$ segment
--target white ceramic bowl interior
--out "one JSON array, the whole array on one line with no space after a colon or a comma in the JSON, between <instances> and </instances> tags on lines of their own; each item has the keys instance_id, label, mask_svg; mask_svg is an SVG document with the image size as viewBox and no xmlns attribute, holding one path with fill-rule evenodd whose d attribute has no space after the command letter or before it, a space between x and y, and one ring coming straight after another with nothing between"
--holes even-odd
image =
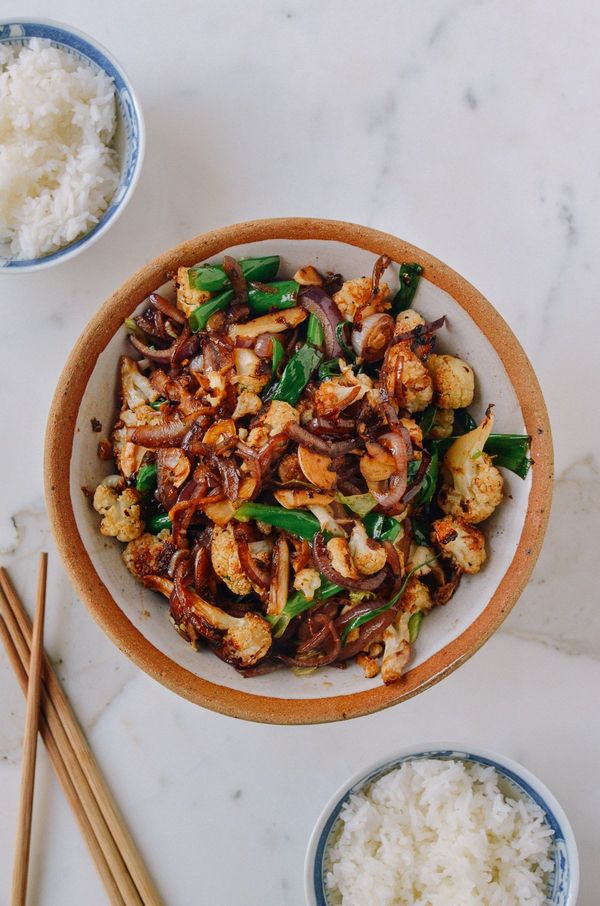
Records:
<instances>
[{"instance_id":1,"label":"white ceramic bowl interior","mask_svg":"<svg viewBox=\"0 0 600 906\"><path fill-rule=\"evenodd\" d=\"M547 822L555 833L552 851L554 871L549 880L548 906L576 906L579 883L579 858L574 834L565 812L549 789L527 769L508 757L477 748L446 743L432 743L405 749L386 761L378 763L353 775L333 795L321 813L309 840L305 862L305 893L308 906L331 906L332 900L327 896L326 881L326 863L328 846L338 833L338 816L344 804L350 797L408 761L432 758L461 760L493 767L501 777L499 785L503 794L509 798L534 801L544 812Z\"/></svg>"},{"instance_id":2,"label":"white ceramic bowl interior","mask_svg":"<svg viewBox=\"0 0 600 906\"><path fill-rule=\"evenodd\" d=\"M77 419L70 469L71 494L76 521L81 537L98 574L129 620L160 651L193 673L219 685L248 693L281 698L307 698L329 697L361 692L381 684L381 678L367 679L356 665L344 671L330 667L301 678L286 670L247 680L206 650L194 651L174 630L168 619L166 602L161 596L142 587L127 571L121 558L122 545L99 534L99 519L81 490L83 485L93 490L111 468L97 457L98 439L106 436L116 417L117 370L119 355L133 353L124 328L117 333L99 357L84 394ZM411 667L420 664L457 637L482 613L508 568L515 553L524 523L531 482L504 471L507 500L485 524L489 557L484 570L474 577L464 577L458 593L449 605L432 610L423 623ZM447 314L447 327L439 333L438 349L462 356L475 368L477 390L474 404L470 408L475 417L482 416L488 403L495 403L496 431L524 434L523 415L503 365L492 345L458 304L444 291L422 278L413 306L429 320ZM312 261L320 270L341 272L347 278L370 274L375 257L372 253L334 240L277 240L255 242L225 250L236 258L278 253L282 260L280 275L292 275L299 266ZM384 278L393 288L397 287L397 265L393 265ZM100 435L91 430L90 419L97 418L104 428ZM166 295L173 292L169 284L158 291Z\"/></svg>"},{"instance_id":3,"label":"white ceramic bowl interior","mask_svg":"<svg viewBox=\"0 0 600 906\"><path fill-rule=\"evenodd\" d=\"M70 244L44 257L27 260L17 260L11 254L7 243L0 242L0 273L23 273L35 271L69 260L89 246L105 233L121 214L131 197L139 179L145 150L145 129L141 108L131 85L122 68L107 50L92 38L67 25L47 19L0 19L0 43L21 46L26 45L33 37L51 41L52 45L83 61L94 69L105 71L113 80L116 94L117 124L113 145L117 153L120 172L120 181L114 196L97 224L88 232Z\"/></svg>"}]
</instances>

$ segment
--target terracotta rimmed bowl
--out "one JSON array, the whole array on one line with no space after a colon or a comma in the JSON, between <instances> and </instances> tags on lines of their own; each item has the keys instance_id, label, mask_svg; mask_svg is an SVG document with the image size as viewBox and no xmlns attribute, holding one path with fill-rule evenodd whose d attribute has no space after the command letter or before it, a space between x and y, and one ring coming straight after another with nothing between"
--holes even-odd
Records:
<instances>
[{"instance_id":1,"label":"terracotta rimmed bowl","mask_svg":"<svg viewBox=\"0 0 600 906\"><path fill-rule=\"evenodd\" d=\"M239 718L272 723L295 724L332 721L368 714L409 698L443 678L473 654L501 624L525 586L540 549L550 509L552 482L552 443L545 405L535 374L521 346L496 310L466 280L429 254L389 234L353 224L308 218L262 220L233 225L193 238L148 263L114 293L91 320L73 349L60 379L49 416L45 455L45 475L48 510L57 543L75 588L97 622L120 649L150 675L181 696L210 709ZM417 261L426 269L414 304L429 320L446 313L449 324L440 337L440 349L462 355L476 369L477 393L472 411L479 417L489 402L494 402L497 431L531 434L534 465L525 481L505 472L507 499L485 526L490 556L482 573L464 580L452 603L431 613L424 622L410 669L399 683L384 687L379 677L368 681L356 665L344 671L331 668L300 678L284 670L248 681L207 651L196 652L175 633L167 618L164 599L140 586L128 573L121 559L122 545L99 535L97 518L80 488L94 487L111 468L95 455L99 435L91 431L90 420L97 417L107 431L116 415L117 358L128 348L122 320L141 306L148 294L161 288L176 267L223 256L224 251L236 257L280 253L283 273L293 273L299 265L312 261L322 270L336 270L349 277L371 273L374 256L386 253L394 262Z\"/></svg>"}]
</instances>

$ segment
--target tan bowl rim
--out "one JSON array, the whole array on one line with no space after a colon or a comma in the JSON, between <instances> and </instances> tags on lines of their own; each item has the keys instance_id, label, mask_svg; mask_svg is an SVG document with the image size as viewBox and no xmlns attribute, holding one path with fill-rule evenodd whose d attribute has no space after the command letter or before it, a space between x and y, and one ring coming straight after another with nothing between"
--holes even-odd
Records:
<instances>
[{"instance_id":1,"label":"tan bowl rim","mask_svg":"<svg viewBox=\"0 0 600 906\"><path fill-rule=\"evenodd\" d=\"M544 399L533 368L514 334L493 306L465 279L428 253L388 233L346 222L301 217L266 219L235 224L196 236L146 263L107 300L89 322L74 347L60 377L49 414L45 445L44 478L48 511L57 546L76 591L96 621L118 648L154 679L188 700L222 714L254 721L281 724L305 724L335 721L369 714L412 697L445 677L474 654L501 624L525 587L541 548L552 502L553 456L550 426ZM120 326L141 301L165 282L177 267L210 258L226 248L256 241L276 239L336 241L388 256L395 262L414 261L424 266L427 279L451 295L485 335L501 359L518 398L528 433L532 436L532 482L524 525L515 555L486 608L462 634L404 676L398 683L334 697L306 699L274 698L221 686L193 674L160 651L128 620L99 577L81 539L75 519L70 492L70 463L78 409L97 358Z\"/></svg>"}]
</instances>

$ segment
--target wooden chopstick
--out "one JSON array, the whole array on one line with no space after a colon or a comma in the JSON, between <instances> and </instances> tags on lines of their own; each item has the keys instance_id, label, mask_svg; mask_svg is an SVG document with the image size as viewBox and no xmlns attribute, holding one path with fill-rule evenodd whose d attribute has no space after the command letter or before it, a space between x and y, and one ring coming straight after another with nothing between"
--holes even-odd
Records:
<instances>
[{"instance_id":1,"label":"wooden chopstick","mask_svg":"<svg viewBox=\"0 0 600 906\"><path fill-rule=\"evenodd\" d=\"M36 604L31 649L22 758L20 798L13 870L11 902L12 906L25 906L30 849L32 814L39 719L43 637L48 553L42 552L40 556Z\"/></svg>"},{"instance_id":2,"label":"wooden chopstick","mask_svg":"<svg viewBox=\"0 0 600 906\"><path fill-rule=\"evenodd\" d=\"M120 895L118 902L140 906L142 902L124 863L123 859L104 819L74 750L69 741L47 686L48 678L52 669L48 659L44 657L44 666L42 696L42 709L77 793L80 804L89 820L98 844L108 864ZM23 666L26 670L29 662L29 644L31 640L31 629L28 618L11 585L6 584L7 575L2 571L0 582L4 594L0 596L0 612L5 622ZM20 625L24 617L28 632L27 638L22 634ZM9 597L7 590L11 592Z\"/></svg>"},{"instance_id":3,"label":"wooden chopstick","mask_svg":"<svg viewBox=\"0 0 600 906\"><path fill-rule=\"evenodd\" d=\"M85 812L95 832L118 886L128 905L142 903L148 906L161 906L162 901L127 829L94 759L83 733L53 670L48 658L44 656L42 701L43 711L73 779ZM17 595L5 569L0 567L0 585L5 597L5 607L0 596L0 607L22 663L27 662L31 640L31 628L28 617Z\"/></svg>"},{"instance_id":4,"label":"wooden chopstick","mask_svg":"<svg viewBox=\"0 0 600 906\"><path fill-rule=\"evenodd\" d=\"M120 893L107 862L99 846L92 826L82 806L68 771L42 709L40 717L40 731L57 777L70 804L105 887L111 903L115 906L126 906ZM0 615L0 635L9 659L23 693L27 695L28 677L3 618ZM0 607L6 600L2 592L0 592Z\"/></svg>"}]
</instances>

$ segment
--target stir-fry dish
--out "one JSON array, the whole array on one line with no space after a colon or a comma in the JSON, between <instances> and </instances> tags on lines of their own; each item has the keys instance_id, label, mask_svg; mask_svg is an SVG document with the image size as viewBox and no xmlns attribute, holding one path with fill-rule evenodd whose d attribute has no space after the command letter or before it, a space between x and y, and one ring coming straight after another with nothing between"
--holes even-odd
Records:
<instances>
[{"instance_id":1,"label":"stir-fry dish","mask_svg":"<svg viewBox=\"0 0 600 906\"><path fill-rule=\"evenodd\" d=\"M134 578L167 598L172 624L194 647L205 646L248 677L288 666L301 675L324 665L345 666L354 658L369 679L380 673L385 684L400 680L426 613L452 599L463 574L478 574L487 557L481 525L503 501L503 467L524 478L530 465L528 436L494 434L492 405L478 425L469 414L477 380L471 366L456 355L435 353L436 338L444 327L445 313L429 323L411 306L423 271L419 264L400 264L396 293L382 280L391 263L385 255L375 260L372 275L349 279L305 265L290 279L278 279L279 256L238 260L225 255L220 263L178 268L173 301L153 293L141 315L126 320L132 354L120 359L120 414L108 441L100 442L99 455L115 461L116 473L103 480L92 497L102 533L126 544L122 557Z\"/></svg>"}]
</instances>

